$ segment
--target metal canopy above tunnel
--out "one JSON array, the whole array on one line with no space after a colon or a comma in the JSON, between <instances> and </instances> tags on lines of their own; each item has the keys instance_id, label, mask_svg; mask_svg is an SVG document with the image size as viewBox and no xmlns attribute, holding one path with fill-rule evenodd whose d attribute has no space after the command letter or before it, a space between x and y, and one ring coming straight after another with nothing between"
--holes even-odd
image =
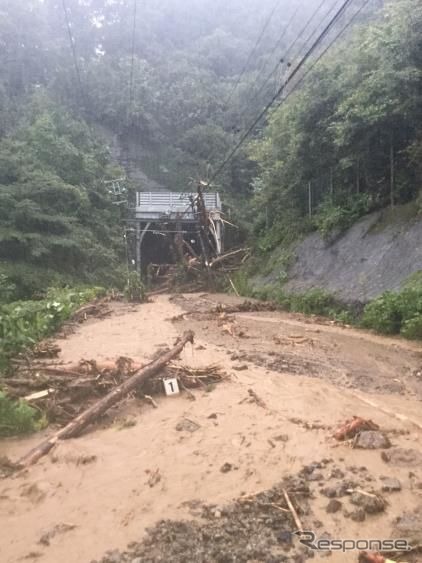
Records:
<instances>
[{"instance_id":1,"label":"metal canopy above tunnel","mask_svg":"<svg viewBox=\"0 0 422 563\"><path fill-rule=\"evenodd\" d=\"M183 259L183 254L187 250L190 255L209 255L219 256L223 251L223 236L222 203L218 192L203 193L199 189L197 193L180 193L167 191L137 192L136 197L135 217L136 227L136 264L138 272L142 272L149 263L176 262Z\"/></svg>"},{"instance_id":2,"label":"metal canopy above tunnel","mask_svg":"<svg viewBox=\"0 0 422 563\"><path fill-rule=\"evenodd\" d=\"M136 219L143 221L172 221L181 220L184 222L193 222L197 219L192 207L192 201L197 197L197 193L182 193L161 191L155 192L137 192L136 201ZM208 212L214 212L221 213L222 207L220 196L217 192L203 194L204 203Z\"/></svg>"}]
</instances>

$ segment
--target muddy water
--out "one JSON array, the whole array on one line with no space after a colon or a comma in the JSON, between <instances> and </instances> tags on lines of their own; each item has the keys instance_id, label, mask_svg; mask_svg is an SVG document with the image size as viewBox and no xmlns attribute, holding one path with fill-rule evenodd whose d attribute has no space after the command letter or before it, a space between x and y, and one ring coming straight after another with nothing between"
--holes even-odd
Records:
<instances>
[{"instance_id":1,"label":"muddy water","mask_svg":"<svg viewBox=\"0 0 422 563\"><path fill-rule=\"evenodd\" d=\"M59 342L63 362L74 362L82 358L109 359L124 355L145 361L163 345L171 345L179 333L189 326L196 331L196 344L183 352L180 362L196 367L219 362L233 378L210 392L196 390L194 402L183 396L157 398L158 410L139 400L129 399L112 413L112 424L92 429L81 438L64 442L21 477L0 481L0 562L20 562L23 558L49 563L87 562L113 548L124 548L131 541L140 539L146 528L161 518L193 518L190 501L198 500L221 505L244 493L252 493L272 487L285 476L297 472L305 464L327 458L350 478L359 467L368 469L361 486L379 489L381 476L395 476L401 480L402 492L389 494L386 512L368 517L361 524L343 516L342 512L327 515L325 508L329 500L315 489L314 516L322 522L321 530L337 537L391 537L393 518L422 503L422 491L415 486L422 481L422 467L393 466L382 461L380 452L337 447L330 437L337 423L355 414L371 418L387 431L394 445L421 451L420 439L422 424L420 385L415 375L420 367L420 349L415 345L342 328L309 323L309 319L274 313L238 314L230 321L240 327L242 336L232 336L219 320L187 318L177 323L168 319L183 312L186 303L161 296L152 303L136 307L117 304L112 318L84 323L73 336ZM20 440L1 441L0 454L16 460L41 438L37 436ZM217 297L187 296L190 309L212 303ZM301 362L313 362L315 370L311 377L290 371ZM194 432L176 430L176 424L187 418L199 426ZM248 389L253 389L265 403L266 409L249 400ZM224 473L219 469L227 462L237 469ZM356 555L344 555L339 561L356 561ZM346 509L351 509L347 499L341 499ZM324 475L324 485L330 484L328 475Z\"/></svg>"}]
</instances>

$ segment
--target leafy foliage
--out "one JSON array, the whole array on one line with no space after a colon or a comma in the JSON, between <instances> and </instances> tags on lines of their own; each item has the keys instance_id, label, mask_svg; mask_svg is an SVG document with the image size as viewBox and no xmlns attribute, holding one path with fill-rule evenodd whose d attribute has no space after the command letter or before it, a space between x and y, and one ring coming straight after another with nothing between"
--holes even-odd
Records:
<instances>
[{"instance_id":1,"label":"leafy foliage","mask_svg":"<svg viewBox=\"0 0 422 563\"><path fill-rule=\"evenodd\" d=\"M45 419L41 417L39 412L30 406L24 401L11 401L4 393L0 391L0 437L4 437L31 432L42 428L45 424Z\"/></svg>"},{"instance_id":2,"label":"leafy foliage","mask_svg":"<svg viewBox=\"0 0 422 563\"><path fill-rule=\"evenodd\" d=\"M356 194L346 199L343 205L335 205L328 199L323 202L318 208L317 212L313 218L313 223L321 233L325 237L329 236L333 231L343 231L348 228L362 216L371 210L371 196L368 194Z\"/></svg>"},{"instance_id":3,"label":"leafy foliage","mask_svg":"<svg viewBox=\"0 0 422 563\"><path fill-rule=\"evenodd\" d=\"M41 290L59 280L70 281L77 278L81 281L117 281L121 247L118 225L119 215L108 194L103 181L112 170L108 155L91 134L86 124L74 119L61 108L39 93L33 100L30 119L24 120L14 134L0 142L0 269L17 287L19 297L29 297L32 292ZM41 266L44 279L36 285L37 276L32 276ZM28 288L28 279L32 281L32 287Z\"/></svg>"},{"instance_id":4,"label":"leafy foliage","mask_svg":"<svg viewBox=\"0 0 422 563\"><path fill-rule=\"evenodd\" d=\"M251 145L250 152L260 169L254 204L257 210L256 233L264 240L272 239L272 245L278 244L280 228L296 230L298 226L308 227L310 212L313 216L312 223L325 235L334 229L347 227L360 216L371 210L395 203L404 203L417 197L421 185L420 146L422 115L422 45L419 38L422 25L422 6L419 0L395 0L386 3L379 15L351 32L347 40L338 43L307 78L302 87L291 95L288 100L272 113L262 138ZM262 209L266 210L266 221L262 221Z\"/></svg>"},{"instance_id":5,"label":"leafy foliage","mask_svg":"<svg viewBox=\"0 0 422 563\"><path fill-rule=\"evenodd\" d=\"M146 296L145 291L145 287L138 272L133 271L129 273L127 283L125 287L125 295L128 301L140 303L145 301Z\"/></svg>"},{"instance_id":6,"label":"leafy foliage","mask_svg":"<svg viewBox=\"0 0 422 563\"><path fill-rule=\"evenodd\" d=\"M47 292L46 298L38 301L19 301L0 306L0 369L6 367L9 359L22 350L33 345L39 340L53 333L81 304L92 299L104 290L98 288L73 290L65 289L52 289Z\"/></svg>"},{"instance_id":7,"label":"leafy foliage","mask_svg":"<svg viewBox=\"0 0 422 563\"><path fill-rule=\"evenodd\" d=\"M422 283L417 286L406 287L399 292L387 292L367 305L364 312L363 319L363 325L369 328L373 328L379 332L387 334L401 334L405 337L415 339L422 338Z\"/></svg>"}]
</instances>

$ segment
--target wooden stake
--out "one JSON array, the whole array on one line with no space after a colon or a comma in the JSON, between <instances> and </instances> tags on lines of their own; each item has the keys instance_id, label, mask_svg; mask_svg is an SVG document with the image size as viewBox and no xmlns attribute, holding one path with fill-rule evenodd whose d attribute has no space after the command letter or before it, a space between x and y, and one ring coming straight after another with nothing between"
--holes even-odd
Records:
<instances>
[{"instance_id":1,"label":"wooden stake","mask_svg":"<svg viewBox=\"0 0 422 563\"><path fill-rule=\"evenodd\" d=\"M111 407L115 405L137 387L141 385L155 374L159 372L173 359L178 356L188 342L193 343L194 335L193 331L186 331L177 344L168 352L164 354L154 361L140 369L126 381L120 385L114 388L111 392L84 411L63 428L31 450L19 460L19 466L25 468L35 463L42 457L48 453L59 440L71 438L78 436L83 430L107 411Z\"/></svg>"},{"instance_id":2,"label":"wooden stake","mask_svg":"<svg viewBox=\"0 0 422 563\"><path fill-rule=\"evenodd\" d=\"M241 296L240 295L233 282L230 277L229 275L228 278L228 279L232 288L234 291L237 297Z\"/></svg>"}]
</instances>

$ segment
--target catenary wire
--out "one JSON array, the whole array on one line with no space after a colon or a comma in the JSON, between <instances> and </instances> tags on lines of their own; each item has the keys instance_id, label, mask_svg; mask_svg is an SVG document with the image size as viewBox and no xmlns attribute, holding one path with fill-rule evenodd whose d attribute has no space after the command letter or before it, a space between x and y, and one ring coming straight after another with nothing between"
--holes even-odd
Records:
<instances>
[{"instance_id":1,"label":"catenary wire","mask_svg":"<svg viewBox=\"0 0 422 563\"><path fill-rule=\"evenodd\" d=\"M232 159L255 128L256 126L268 112L282 94L287 86L294 78L321 42L326 36L348 7L354 0L345 0L332 18L296 66L289 75L281 87L277 91L270 101L255 119L226 158L224 160L212 176L208 183L208 185L214 181Z\"/></svg>"}]
</instances>

